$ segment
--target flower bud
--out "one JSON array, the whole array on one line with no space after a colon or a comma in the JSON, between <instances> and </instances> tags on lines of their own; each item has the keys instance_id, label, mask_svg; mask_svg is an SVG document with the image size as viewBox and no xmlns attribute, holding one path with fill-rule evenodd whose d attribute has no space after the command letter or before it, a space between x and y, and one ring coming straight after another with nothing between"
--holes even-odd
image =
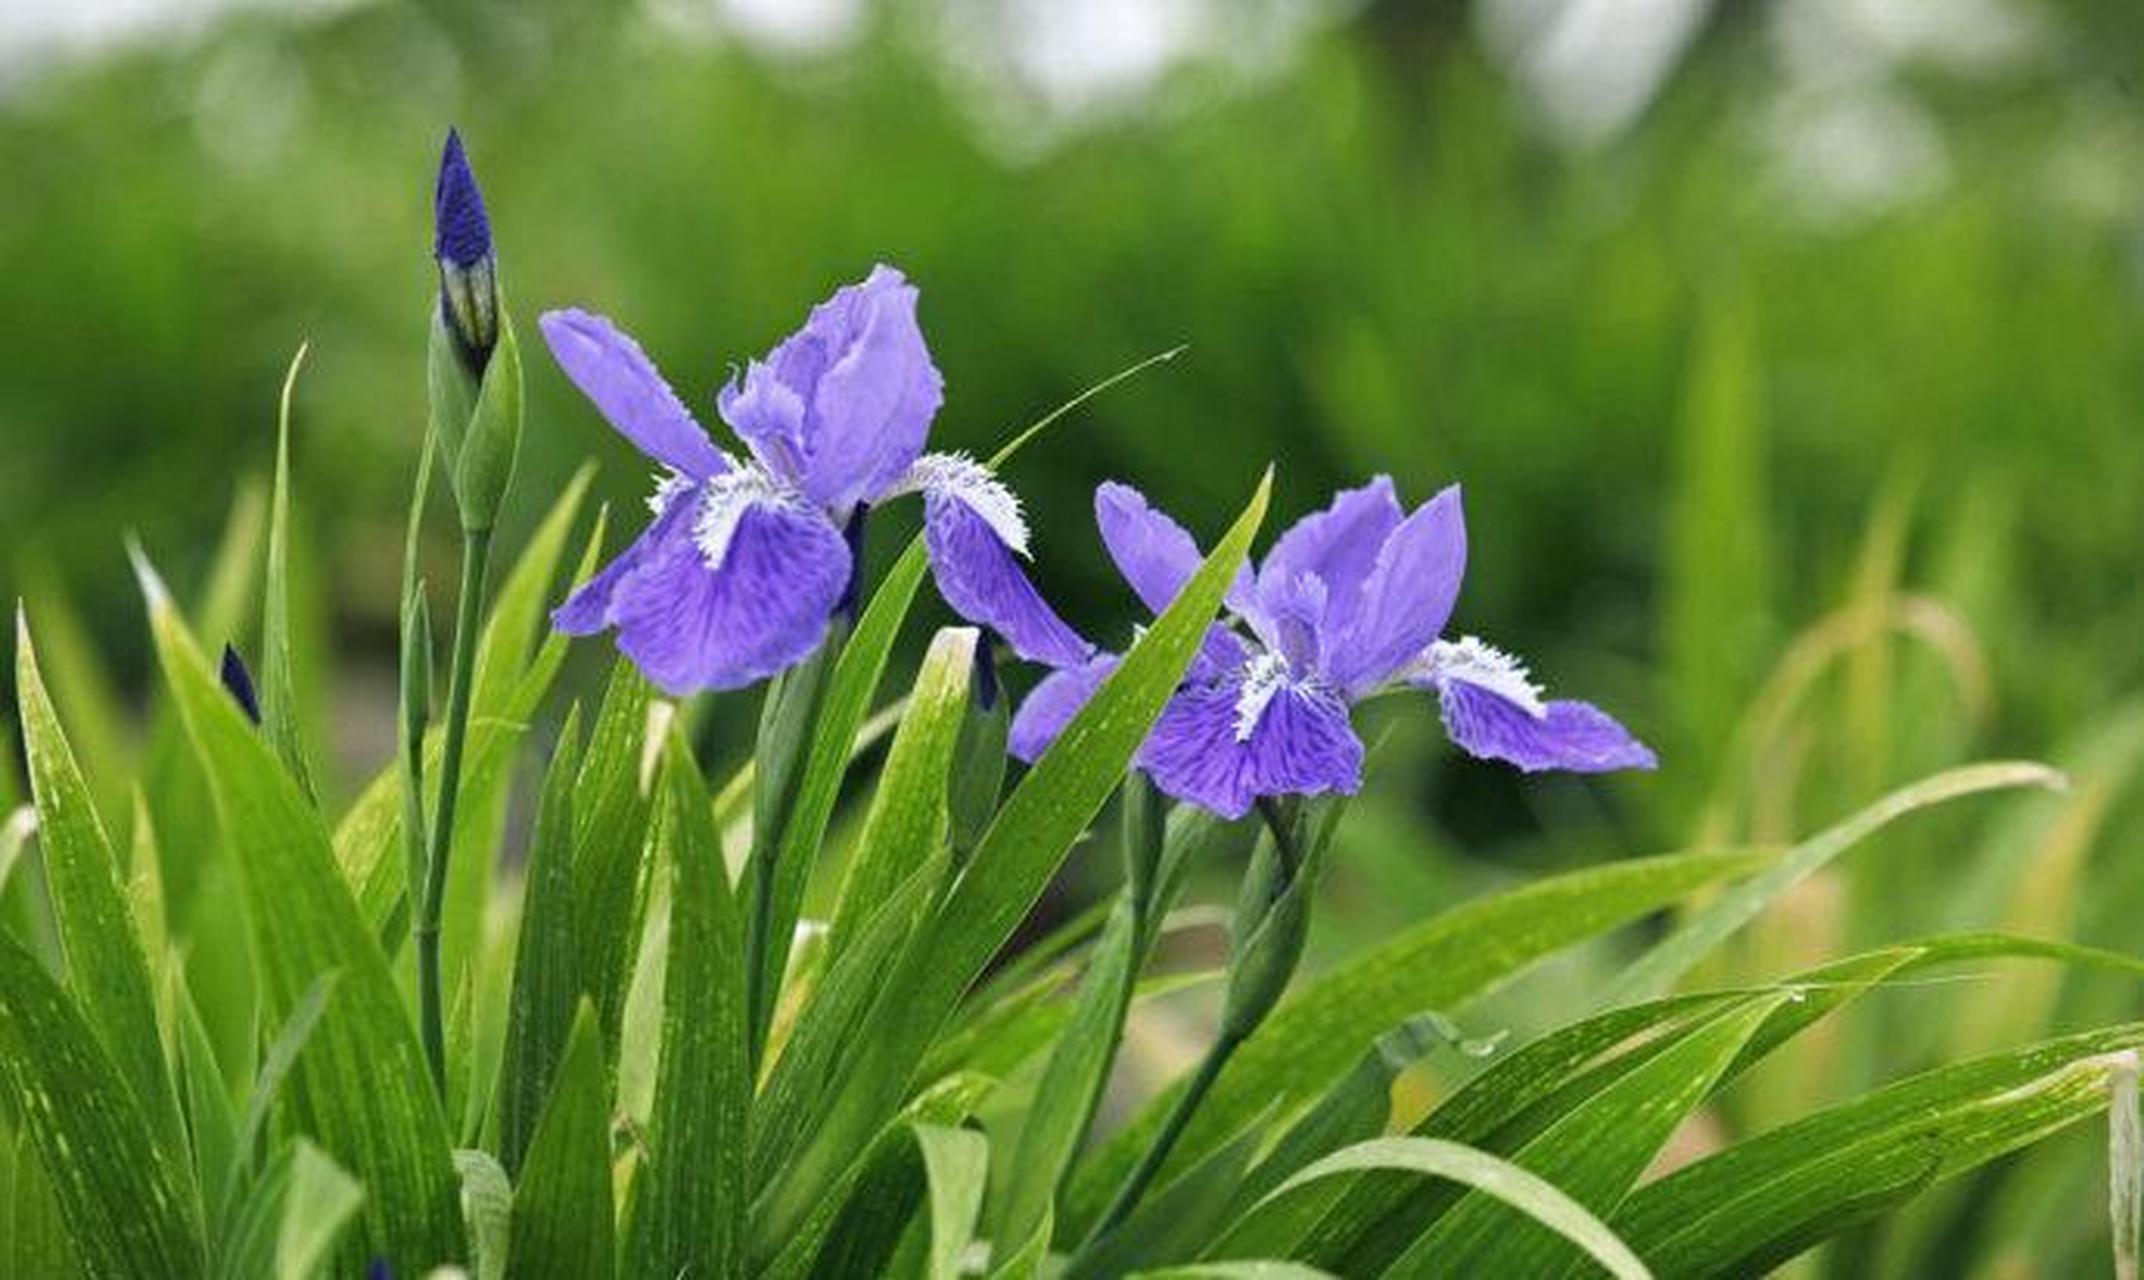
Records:
<instances>
[{"instance_id":1,"label":"flower bud","mask_svg":"<svg viewBox=\"0 0 2144 1280\"><path fill-rule=\"evenodd\" d=\"M440 274L439 301L433 312L428 367L431 431L447 467L464 531L481 534L492 528L507 491L518 452L522 418L522 376L515 337L502 303L488 215L457 134L450 131L442 157L435 196L435 252Z\"/></svg>"},{"instance_id":2,"label":"flower bud","mask_svg":"<svg viewBox=\"0 0 2144 1280\"><path fill-rule=\"evenodd\" d=\"M472 377L481 377L498 339L499 309L496 282L496 261L485 204L457 132L450 130L443 150L435 188L435 253L440 275L440 315L458 345L460 358Z\"/></svg>"},{"instance_id":3,"label":"flower bud","mask_svg":"<svg viewBox=\"0 0 2144 1280\"><path fill-rule=\"evenodd\" d=\"M255 683L241 656L233 645L226 643L221 657L220 678L226 690L252 723L257 726L261 724L262 718Z\"/></svg>"}]
</instances>

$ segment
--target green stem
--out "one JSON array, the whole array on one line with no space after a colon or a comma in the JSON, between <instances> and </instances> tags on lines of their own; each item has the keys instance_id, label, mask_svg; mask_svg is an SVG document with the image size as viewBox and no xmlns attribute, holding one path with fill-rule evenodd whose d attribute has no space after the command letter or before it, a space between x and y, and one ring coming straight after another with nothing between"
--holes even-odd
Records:
<instances>
[{"instance_id":1,"label":"green stem","mask_svg":"<svg viewBox=\"0 0 2144 1280\"><path fill-rule=\"evenodd\" d=\"M443 904L472 693L473 672L490 538L489 530L465 530L437 805L431 828L422 897L418 899L415 931L422 1037L435 1082L444 1097L446 1076L445 1043L440 945Z\"/></svg>"},{"instance_id":2,"label":"green stem","mask_svg":"<svg viewBox=\"0 0 2144 1280\"><path fill-rule=\"evenodd\" d=\"M1171 1108L1161 1130L1087 1236L1080 1250L1083 1254L1128 1218L1158 1173L1213 1084L1244 1037L1240 1035L1222 1035L1209 1048L1190 1081Z\"/></svg>"},{"instance_id":3,"label":"green stem","mask_svg":"<svg viewBox=\"0 0 2144 1280\"><path fill-rule=\"evenodd\" d=\"M1158 1173L1233 1053L1256 1028L1255 1023L1237 1028L1224 1028L1205 1055L1188 1084L1172 1106L1159 1133L1088 1234L1079 1251L1085 1253L1129 1217ZM1276 899L1291 886L1305 863L1295 833L1296 804L1261 796L1256 803L1261 817L1270 830L1282 871L1273 894Z\"/></svg>"}]
</instances>

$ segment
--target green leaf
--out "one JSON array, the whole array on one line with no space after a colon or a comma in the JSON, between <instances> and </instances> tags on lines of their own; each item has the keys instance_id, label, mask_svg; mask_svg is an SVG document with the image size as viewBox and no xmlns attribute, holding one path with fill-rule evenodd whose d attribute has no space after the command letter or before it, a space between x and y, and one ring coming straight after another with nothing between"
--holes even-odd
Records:
<instances>
[{"instance_id":1,"label":"green leaf","mask_svg":"<svg viewBox=\"0 0 2144 1280\"><path fill-rule=\"evenodd\" d=\"M1008 1185L1009 1202L995 1231L1008 1244L1025 1240L1054 1216L1055 1199L1096 1110L1119 1044L1122 1025L1143 950L1136 905L1128 891L1120 895L1093 954L1070 1015L1054 1045L1023 1122Z\"/></svg>"},{"instance_id":2,"label":"green leaf","mask_svg":"<svg viewBox=\"0 0 2144 1280\"><path fill-rule=\"evenodd\" d=\"M1701 1102L1764 1021L1789 998L1784 994L1754 1000L1722 1013L1569 1112L1512 1157L1514 1163L1542 1177L1596 1214L1609 1217L1686 1116ZM1569 1268L1577 1257L1560 1234L1519 1218L1499 1200L1476 1193L1461 1201L1384 1272L1391 1277L1463 1276L1481 1273L1555 1275Z\"/></svg>"},{"instance_id":3,"label":"green leaf","mask_svg":"<svg viewBox=\"0 0 2144 1280\"><path fill-rule=\"evenodd\" d=\"M254 1161L256 1149L267 1126L269 1115L300 1055L312 1037L334 993L340 973L332 970L321 973L293 1006L269 1046L256 1073L244 1115L235 1133L234 1147L239 1163L225 1181L225 1191L217 1203L227 1204L230 1191L238 1186Z\"/></svg>"},{"instance_id":4,"label":"green leaf","mask_svg":"<svg viewBox=\"0 0 2144 1280\"><path fill-rule=\"evenodd\" d=\"M196 1185L201 1188L207 1223L222 1222L222 1210L240 1159L239 1124L227 1085L218 1065L213 1044L186 982L177 983L178 1061L185 1094Z\"/></svg>"},{"instance_id":5,"label":"green leaf","mask_svg":"<svg viewBox=\"0 0 2144 1280\"><path fill-rule=\"evenodd\" d=\"M1064 1280L1103 1280L1152 1265L1183 1262L1195 1258L1226 1224L1231 1202L1265 1137L1267 1122L1274 1113L1271 1107L1243 1127L1239 1133L1148 1194L1131 1215L1108 1234L1083 1244L1065 1269Z\"/></svg>"},{"instance_id":6,"label":"green leaf","mask_svg":"<svg viewBox=\"0 0 2144 1280\"><path fill-rule=\"evenodd\" d=\"M812 740L796 784L795 796L773 855L771 902L765 916L767 947L761 966L767 990L774 990L786 968L787 953L816 856L823 843L845 775L894 644L924 574L928 559L921 534L912 539L878 586L853 629L822 692ZM1146 369L1174 358L1181 346L1149 357L1087 388L1025 428L991 457L987 466L998 469L1053 424L1091 398Z\"/></svg>"},{"instance_id":7,"label":"green leaf","mask_svg":"<svg viewBox=\"0 0 2144 1280\"><path fill-rule=\"evenodd\" d=\"M971 1243L987 1183L989 1144L984 1135L973 1130L918 1123L911 1127L925 1166L929 1186L931 1235L928 1280L957 1280L962 1273L962 1258Z\"/></svg>"},{"instance_id":8,"label":"green leaf","mask_svg":"<svg viewBox=\"0 0 2144 1280\"><path fill-rule=\"evenodd\" d=\"M159 1149L139 1101L87 1021L37 961L10 936L0 932L0 1064L20 1126L31 1138L76 1251L93 1274L154 1280L198 1275L204 1266L200 1224L191 1186L179 1167Z\"/></svg>"},{"instance_id":9,"label":"green leaf","mask_svg":"<svg viewBox=\"0 0 2144 1280\"><path fill-rule=\"evenodd\" d=\"M527 864L520 939L516 949L498 1093L500 1125L499 1147L502 1164L517 1174L550 1088L560 1055L564 1052L580 994L577 936L575 926L572 799L579 767L579 706L569 712L547 772Z\"/></svg>"},{"instance_id":10,"label":"green leaf","mask_svg":"<svg viewBox=\"0 0 2144 1280\"><path fill-rule=\"evenodd\" d=\"M53 1188L40 1163L28 1134L12 1135L7 1145L12 1163L12 1182L5 1207L12 1213L8 1231L0 1234L0 1274L28 1277L70 1277L82 1275L84 1270L76 1257Z\"/></svg>"},{"instance_id":11,"label":"green leaf","mask_svg":"<svg viewBox=\"0 0 2144 1280\"><path fill-rule=\"evenodd\" d=\"M654 690L629 661L615 660L572 793L574 914L580 989L593 997L607 1044L615 1059L642 921L643 853L648 843L651 802L639 776Z\"/></svg>"},{"instance_id":12,"label":"green leaf","mask_svg":"<svg viewBox=\"0 0 2144 1280\"><path fill-rule=\"evenodd\" d=\"M753 1089L746 1048L742 921L726 873L707 788L675 727L666 742L663 766L664 807L659 832L672 871L669 963L664 981L663 1039L647 1155L634 1181L624 1269L628 1274L723 1277L741 1275L746 1194L746 1110Z\"/></svg>"},{"instance_id":13,"label":"green leaf","mask_svg":"<svg viewBox=\"0 0 2144 1280\"><path fill-rule=\"evenodd\" d=\"M461 1199L464 1218L473 1250L472 1280L503 1280L507 1270L512 1222L513 1192L505 1171L493 1157L481 1150L459 1149L454 1152L454 1162L461 1181Z\"/></svg>"},{"instance_id":14,"label":"green leaf","mask_svg":"<svg viewBox=\"0 0 2144 1280\"><path fill-rule=\"evenodd\" d=\"M309 348L301 343L288 368L280 397L275 475L272 495L263 604L261 706L261 728L285 767L309 799L315 794L307 762L297 707L291 651L289 502L291 485L289 470L291 405L296 382Z\"/></svg>"},{"instance_id":15,"label":"green leaf","mask_svg":"<svg viewBox=\"0 0 2144 1280\"><path fill-rule=\"evenodd\" d=\"M1776 864L1726 892L1687 917L1674 932L1625 970L1605 998L1609 1003L1624 1003L1663 991L1727 937L1762 912L1776 898L1867 837L1907 814L1945 801L1990 790L2028 786L2060 788L2064 775L2044 765L2024 762L1995 762L1955 768L1898 790L1794 848Z\"/></svg>"},{"instance_id":16,"label":"green leaf","mask_svg":"<svg viewBox=\"0 0 2144 1280\"><path fill-rule=\"evenodd\" d=\"M1576 1245L1619 1280L1644 1280L1652 1274L1629 1246L1587 1208L1541 1177L1518 1165L1471 1147L1438 1139L1397 1137L1375 1139L1349 1147L1306 1167L1268 1195L1263 1203L1269 1206L1300 1188L1326 1177L1377 1170L1401 1170L1457 1182L1521 1211L1526 1216Z\"/></svg>"},{"instance_id":17,"label":"green leaf","mask_svg":"<svg viewBox=\"0 0 2144 1280\"><path fill-rule=\"evenodd\" d=\"M1136 1273L1132 1280L1336 1280L1330 1273L1295 1262L1262 1259L1205 1262Z\"/></svg>"},{"instance_id":18,"label":"green leaf","mask_svg":"<svg viewBox=\"0 0 2144 1280\"><path fill-rule=\"evenodd\" d=\"M1438 1045L1469 1045L1455 1025L1437 1013L1424 1013L1405 1021L1380 1038L1347 1075L1289 1127L1244 1178L1231 1203L1239 1216L1302 1168L1342 1147L1383 1135L1390 1117L1392 1087L1399 1074ZM1328 1180L1312 1192L1292 1196L1285 1215L1275 1206L1259 1217L1259 1230L1251 1235L1232 1230L1217 1239L1210 1251L1276 1255L1297 1252L1292 1246L1318 1214L1349 1188L1343 1181Z\"/></svg>"},{"instance_id":19,"label":"green leaf","mask_svg":"<svg viewBox=\"0 0 2144 1280\"><path fill-rule=\"evenodd\" d=\"M151 569L140 566L160 663L210 783L218 816L240 871L267 1017L286 1021L324 973L339 972L335 996L298 1060L287 1093L294 1130L311 1137L365 1183L363 1247L401 1270L418 1270L462 1256L462 1236L448 1130L417 1039L373 933L342 880L318 815L221 687Z\"/></svg>"},{"instance_id":20,"label":"green leaf","mask_svg":"<svg viewBox=\"0 0 2144 1280\"><path fill-rule=\"evenodd\" d=\"M30 805L22 805L9 810L0 821L0 892L4 892L23 853L38 829L36 809ZM7 760L0 758L0 770L12 767Z\"/></svg>"},{"instance_id":21,"label":"green leaf","mask_svg":"<svg viewBox=\"0 0 2144 1280\"><path fill-rule=\"evenodd\" d=\"M779 1252L757 1274L761 1280L797 1280L814 1271L845 1212L860 1202L867 1209L873 1206L863 1191L884 1189L884 1174L899 1171L894 1163L913 1158L912 1131L916 1125L954 1126L969 1116L995 1083L975 1076L955 1076L937 1082L923 1091L859 1148L829 1193L815 1202L793 1232L781 1240Z\"/></svg>"},{"instance_id":22,"label":"green leaf","mask_svg":"<svg viewBox=\"0 0 2144 1280\"><path fill-rule=\"evenodd\" d=\"M830 965L854 940L868 920L910 873L945 842L948 828L948 778L965 714L979 632L972 628L944 628L936 635L917 674L906 712L891 744L830 921L826 945Z\"/></svg>"},{"instance_id":23,"label":"green leaf","mask_svg":"<svg viewBox=\"0 0 2144 1280\"><path fill-rule=\"evenodd\" d=\"M1631 860L1557 876L1453 908L1306 983L1235 1053L1182 1138L1172 1164L1194 1157L1273 1099L1289 1110L1307 1104L1337 1080L1375 1036L1424 1006L1453 1010L1557 950L1621 926L1712 884L1754 872L1770 860L1762 853L1692 853ZM1081 1230L1154 1135L1175 1093L1175 1087L1156 1098L1082 1166L1074 1181L1067 1212Z\"/></svg>"},{"instance_id":24,"label":"green leaf","mask_svg":"<svg viewBox=\"0 0 2144 1280\"><path fill-rule=\"evenodd\" d=\"M1925 1072L1730 1147L1648 1185L1633 1195L1615 1219L1619 1232L1667 1275L1690 1276L1760 1275L1826 1238L1899 1204L1934 1180L1974 1168L2089 1117L2107 1106L2110 1074L2123 1052L2144 1044L2144 1023L2098 1029Z\"/></svg>"},{"instance_id":25,"label":"green leaf","mask_svg":"<svg viewBox=\"0 0 2144 1280\"><path fill-rule=\"evenodd\" d=\"M608 1280L614 1265L615 1234L611 1167L610 1102L600 1026L592 1004L583 999L579 1004L554 1084L529 1145L514 1200L509 1274L520 1280Z\"/></svg>"},{"instance_id":26,"label":"green leaf","mask_svg":"<svg viewBox=\"0 0 2144 1280\"><path fill-rule=\"evenodd\" d=\"M545 637L524 663L515 660L527 652L532 595L539 614L543 591L556 570L559 539L572 523L586 486L570 485L549 511L496 597L478 648L479 677L472 689L472 711L464 762L454 865L482 864L472 873L480 879L492 866L497 837L500 794L508 779L514 752L567 655L567 638L554 633ZM398 760L379 771L337 825L333 843L337 862L370 921L390 946L397 945L408 922L403 912L409 860L401 840L403 764ZM449 887L448 924L454 931L453 945L464 945L475 929L471 922L456 923L454 914L473 891L460 881ZM605 522L599 517L583 549L574 581L585 580L600 554ZM436 791L442 737L436 728L426 738L422 772L428 789ZM479 852L464 860L463 851L481 846Z\"/></svg>"},{"instance_id":27,"label":"green leaf","mask_svg":"<svg viewBox=\"0 0 2144 1280\"><path fill-rule=\"evenodd\" d=\"M356 1217L365 1197L362 1185L313 1144L301 1138L283 1149L244 1203L222 1258L219 1272L230 1280L272 1276L280 1280L309 1280L328 1271L340 1239Z\"/></svg>"},{"instance_id":28,"label":"green leaf","mask_svg":"<svg viewBox=\"0 0 2144 1280\"><path fill-rule=\"evenodd\" d=\"M121 867L46 690L26 618L17 611L17 685L28 769L38 813L38 828L51 904L66 959L68 984L103 1045L135 1094L166 1155L183 1166L187 1148L176 1097L164 1060L152 978L121 878Z\"/></svg>"},{"instance_id":29,"label":"green leaf","mask_svg":"<svg viewBox=\"0 0 2144 1280\"><path fill-rule=\"evenodd\" d=\"M811 1141L763 1213L755 1216L755 1255L788 1236L869 1136L879 1130L904 1095L915 1067L965 992L1014 930L1123 775L1136 749L1187 669L1264 516L1270 489L1270 473L1215 551L1007 799L930 927L917 939L877 1004L844 1081Z\"/></svg>"}]
</instances>

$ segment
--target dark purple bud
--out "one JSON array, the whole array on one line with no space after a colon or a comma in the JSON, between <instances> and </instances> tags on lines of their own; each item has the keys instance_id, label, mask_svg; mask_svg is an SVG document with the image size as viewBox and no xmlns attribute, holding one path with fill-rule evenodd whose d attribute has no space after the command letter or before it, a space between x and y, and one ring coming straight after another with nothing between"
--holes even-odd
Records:
<instances>
[{"instance_id":1,"label":"dark purple bud","mask_svg":"<svg viewBox=\"0 0 2144 1280\"><path fill-rule=\"evenodd\" d=\"M258 727L262 719L255 687L252 677L235 647L227 643L223 650L220 669L221 680L228 693L252 722Z\"/></svg>"},{"instance_id":2,"label":"dark purple bud","mask_svg":"<svg viewBox=\"0 0 2144 1280\"><path fill-rule=\"evenodd\" d=\"M472 375L480 378L498 337L498 304L496 286L496 263L490 227L483 198L457 132L450 129L442 154L435 190L435 253L440 273L442 318L454 338L460 358Z\"/></svg>"},{"instance_id":3,"label":"dark purple bud","mask_svg":"<svg viewBox=\"0 0 2144 1280\"><path fill-rule=\"evenodd\" d=\"M467 269L493 255L491 232L483 198L457 132L450 128L443 150L435 190L435 255L442 263Z\"/></svg>"}]
</instances>

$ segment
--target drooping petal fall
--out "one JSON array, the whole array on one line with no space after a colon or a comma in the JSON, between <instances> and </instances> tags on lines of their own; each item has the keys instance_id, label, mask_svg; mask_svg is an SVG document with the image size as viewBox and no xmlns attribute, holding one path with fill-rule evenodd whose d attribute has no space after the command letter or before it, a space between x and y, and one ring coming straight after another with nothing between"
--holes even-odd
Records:
<instances>
[{"instance_id":1,"label":"drooping petal fall","mask_svg":"<svg viewBox=\"0 0 2144 1280\"><path fill-rule=\"evenodd\" d=\"M1051 672L1031 690L1022 702L1010 725L1008 747L1015 758L1030 764L1037 761L1102 684L1119 660L1115 654L1103 654L1084 664Z\"/></svg>"},{"instance_id":2,"label":"drooping petal fall","mask_svg":"<svg viewBox=\"0 0 2144 1280\"><path fill-rule=\"evenodd\" d=\"M611 606L619 583L669 540L682 536L689 542L692 522L704 492L699 485L689 481L665 487L655 498L655 520L630 544L550 614L554 627L564 634L576 636L593 635L612 625Z\"/></svg>"},{"instance_id":3,"label":"drooping petal fall","mask_svg":"<svg viewBox=\"0 0 2144 1280\"><path fill-rule=\"evenodd\" d=\"M728 470L729 465L638 345L604 317L577 309L546 312L538 323L558 365L614 427L649 457L686 476L703 480Z\"/></svg>"},{"instance_id":4,"label":"drooping petal fall","mask_svg":"<svg viewBox=\"0 0 2144 1280\"><path fill-rule=\"evenodd\" d=\"M1363 750L1350 725L1345 705L1328 693L1290 682L1267 691L1253 715L1246 715L1243 681L1185 685L1168 703L1140 751L1139 762L1163 792L1231 819L1243 816L1260 796L1336 792L1352 794L1360 785Z\"/></svg>"},{"instance_id":5,"label":"drooping petal fall","mask_svg":"<svg viewBox=\"0 0 2144 1280\"><path fill-rule=\"evenodd\" d=\"M1657 763L1655 754L1610 715L1583 701L1550 701L1542 704L1539 716L1491 689L1459 679L1443 680L1438 690L1444 724L1453 741L1475 757L1504 761L1528 772L1551 770L1602 772L1626 769L1653 769Z\"/></svg>"},{"instance_id":6,"label":"drooping petal fall","mask_svg":"<svg viewBox=\"0 0 2144 1280\"><path fill-rule=\"evenodd\" d=\"M617 628L619 648L657 685L673 695L742 687L776 674L804 658L820 641L851 574L851 557L842 533L817 511L796 504L753 501L730 521L720 563L712 569L696 528L682 518L656 522L664 537L650 539L634 565L612 587L607 617Z\"/></svg>"},{"instance_id":7,"label":"drooping petal fall","mask_svg":"<svg viewBox=\"0 0 2144 1280\"><path fill-rule=\"evenodd\" d=\"M1002 637L1022 660L1057 668L1079 667L1087 662L1095 650L1045 602L989 520L966 500L945 488L925 492L925 535L935 580L946 603L966 620L989 628Z\"/></svg>"}]
</instances>

